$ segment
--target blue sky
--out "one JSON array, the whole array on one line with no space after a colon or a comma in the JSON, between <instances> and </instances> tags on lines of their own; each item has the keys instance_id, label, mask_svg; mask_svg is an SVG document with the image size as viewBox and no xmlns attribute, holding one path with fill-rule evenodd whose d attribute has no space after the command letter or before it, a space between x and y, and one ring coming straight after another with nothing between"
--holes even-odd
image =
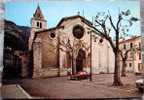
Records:
<instances>
[{"instance_id":1,"label":"blue sky","mask_svg":"<svg viewBox=\"0 0 144 100\"><path fill-rule=\"evenodd\" d=\"M91 21L92 21L92 16L95 16L97 12L106 12L109 10L112 15L112 16L116 16L118 13L119 9L121 10L125 10L130 9L133 16L140 18L140 11L139 4L138 0L42 0L38 2L33 2L33 0L30 1L32 2L24 1L17 1L19 0L11 2L10 1L5 3L5 18L14 22L19 25L28 26L30 26L30 20L37 7L38 3L39 3L41 9L47 21L49 29L51 27L55 27L62 17L76 15L79 10L80 14L80 15L85 16L85 18ZM131 34L140 33L140 22L136 22L131 29Z\"/></svg>"}]
</instances>

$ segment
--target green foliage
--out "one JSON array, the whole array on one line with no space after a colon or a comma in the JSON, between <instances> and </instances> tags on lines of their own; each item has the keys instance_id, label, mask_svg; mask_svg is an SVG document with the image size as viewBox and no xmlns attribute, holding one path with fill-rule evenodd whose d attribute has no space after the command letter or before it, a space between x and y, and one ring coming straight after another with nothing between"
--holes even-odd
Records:
<instances>
[{"instance_id":1,"label":"green foliage","mask_svg":"<svg viewBox=\"0 0 144 100\"><path fill-rule=\"evenodd\" d=\"M135 17L131 17L130 19L131 21L135 21L135 22L139 20L139 19Z\"/></svg>"},{"instance_id":2,"label":"green foliage","mask_svg":"<svg viewBox=\"0 0 144 100\"><path fill-rule=\"evenodd\" d=\"M121 13L122 15L129 16L131 13L129 9L125 11L122 11Z\"/></svg>"}]
</instances>

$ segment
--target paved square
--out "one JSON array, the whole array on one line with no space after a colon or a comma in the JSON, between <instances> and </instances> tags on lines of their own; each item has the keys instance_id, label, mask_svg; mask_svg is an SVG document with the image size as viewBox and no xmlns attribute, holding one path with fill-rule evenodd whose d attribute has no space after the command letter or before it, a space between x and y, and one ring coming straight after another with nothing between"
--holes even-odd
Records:
<instances>
[{"instance_id":1,"label":"paved square","mask_svg":"<svg viewBox=\"0 0 144 100\"><path fill-rule=\"evenodd\" d=\"M17 99L24 98L22 99L26 99L30 98L28 99L32 98L28 95L30 94L28 94L17 84L13 84L11 85L3 85L1 89L2 94L2 98L5 99L13 99L11 98L15 99L13 98Z\"/></svg>"},{"instance_id":2,"label":"paved square","mask_svg":"<svg viewBox=\"0 0 144 100\"><path fill-rule=\"evenodd\" d=\"M134 75L135 74L128 74L128 76L122 78L122 81L124 85L125 86L117 87L112 86L113 79L113 75L111 74L101 74L99 75L93 75L93 80L92 82L88 80L83 80L79 81L75 80L69 80L69 78L67 77L61 77L42 79L24 79L20 81L20 85L32 96L36 97L40 97L57 98L96 98L121 98L136 97L140 97L143 95L138 92L136 87L135 84L135 80L139 78Z\"/></svg>"}]
</instances>

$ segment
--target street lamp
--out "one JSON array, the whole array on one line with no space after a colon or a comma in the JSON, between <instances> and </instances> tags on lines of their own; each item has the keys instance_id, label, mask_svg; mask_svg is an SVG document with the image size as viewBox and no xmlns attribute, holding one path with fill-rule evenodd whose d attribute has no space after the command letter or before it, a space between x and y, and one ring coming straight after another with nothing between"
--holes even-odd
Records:
<instances>
[{"instance_id":1,"label":"street lamp","mask_svg":"<svg viewBox=\"0 0 144 100\"><path fill-rule=\"evenodd\" d=\"M58 77L60 77L60 38L58 34L57 38L58 42L57 47L58 49L57 53L58 51L58 56L57 54L58 58L57 56L58 63L57 61L58 67Z\"/></svg>"},{"instance_id":2,"label":"street lamp","mask_svg":"<svg viewBox=\"0 0 144 100\"><path fill-rule=\"evenodd\" d=\"M89 78L91 82L92 80L92 30L89 28L88 27L89 32L88 30L88 34L90 34L90 78Z\"/></svg>"},{"instance_id":3,"label":"street lamp","mask_svg":"<svg viewBox=\"0 0 144 100\"><path fill-rule=\"evenodd\" d=\"M90 31L90 81L92 81L92 31Z\"/></svg>"}]
</instances>

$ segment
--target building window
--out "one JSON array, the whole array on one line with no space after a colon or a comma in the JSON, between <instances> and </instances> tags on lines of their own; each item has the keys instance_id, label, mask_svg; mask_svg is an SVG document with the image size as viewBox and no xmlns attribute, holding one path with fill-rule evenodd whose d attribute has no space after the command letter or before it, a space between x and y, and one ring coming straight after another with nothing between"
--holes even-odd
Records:
<instances>
[{"instance_id":1,"label":"building window","mask_svg":"<svg viewBox=\"0 0 144 100\"><path fill-rule=\"evenodd\" d=\"M129 67L132 67L132 63L129 63Z\"/></svg>"},{"instance_id":2,"label":"building window","mask_svg":"<svg viewBox=\"0 0 144 100\"><path fill-rule=\"evenodd\" d=\"M141 43L139 41L139 48L141 48Z\"/></svg>"},{"instance_id":3,"label":"building window","mask_svg":"<svg viewBox=\"0 0 144 100\"><path fill-rule=\"evenodd\" d=\"M39 22L37 22L37 27L39 27Z\"/></svg>"},{"instance_id":4,"label":"building window","mask_svg":"<svg viewBox=\"0 0 144 100\"><path fill-rule=\"evenodd\" d=\"M141 71L141 63L138 63L138 70Z\"/></svg>"},{"instance_id":5,"label":"building window","mask_svg":"<svg viewBox=\"0 0 144 100\"><path fill-rule=\"evenodd\" d=\"M40 21L40 28L42 28L42 23Z\"/></svg>"},{"instance_id":6,"label":"building window","mask_svg":"<svg viewBox=\"0 0 144 100\"><path fill-rule=\"evenodd\" d=\"M41 22L37 22L37 26L38 28L42 28L42 23Z\"/></svg>"},{"instance_id":7,"label":"building window","mask_svg":"<svg viewBox=\"0 0 144 100\"><path fill-rule=\"evenodd\" d=\"M81 39L83 37L84 33L84 28L80 25L76 25L75 27L74 25L73 32L74 37L78 38L76 39Z\"/></svg>"},{"instance_id":8,"label":"building window","mask_svg":"<svg viewBox=\"0 0 144 100\"><path fill-rule=\"evenodd\" d=\"M126 44L125 45L124 43L123 48L126 49Z\"/></svg>"},{"instance_id":9,"label":"building window","mask_svg":"<svg viewBox=\"0 0 144 100\"><path fill-rule=\"evenodd\" d=\"M133 56L133 52L130 52L130 58L131 58L135 57Z\"/></svg>"},{"instance_id":10,"label":"building window","mask_svg":"<svg viewBox=\"0 0 144 100\"><path fill-rule=\"evenodd\" d=\"M55 38L55 33L51 32L53 33L50 33L50 37L53 38Z\"/></svg>"},{"instance_id":11,"label":"building window","mask_svg":"<svg viewBox=\"0 0 144 100\"><path fill-rule=\"evenodd\" d=\"M141 53L139 53L139 59L141 59Z\"/></svg>"},{"instance_id":12,"label":"building window","mask_svg":"<svg viewBox=\"0 0 144 100\"><path fill-rule=\"evenodd\" d=\"M130 43L130 48L134 47L133 46L133 43Z\"/></svg>"},{"instance_id":13,"label":"building window","mask_svg":"<svg viewBox=\"0 0 144 100\"><path fill-rule=\"evenodd\" d=\"M125 66L127 66L127 63L125 63Z\"/></svg>"}]
</instances>

